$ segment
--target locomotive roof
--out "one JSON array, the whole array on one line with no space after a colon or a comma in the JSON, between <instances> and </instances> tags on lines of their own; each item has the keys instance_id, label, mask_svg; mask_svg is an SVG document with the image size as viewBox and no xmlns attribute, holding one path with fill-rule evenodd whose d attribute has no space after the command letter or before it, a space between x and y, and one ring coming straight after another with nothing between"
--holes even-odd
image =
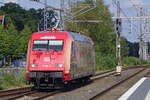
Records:
<instances>
[{"instance_id":1,"label":"locomotive roof","mask_svg":"<svg viewBox=\"0 0 150 100\"><path fill-rule=\"evenodd\" d=\"M56 34L60 34L64 33L67 34L67 33L76 41L90 42L92 42L92 41L89 37L82 35L81 34L77 32L73 32L63 31L57 31ZM52 33L49 31L39 31L41 32L37 32L34 34L40 33L38 34L43 33ZM55 32L51 32L54 33L55 35Z\"/></svg>"},{"instance_id":2,"label":"locomotive roof","mask_svg":"<svg viewBox=\"0 0 150 100\"><path fill-rule=\"evenodd\" d=\"M75 32L69 32L69 33L73 38L75 41L81 41L90 42L89 38L85 36Z\"/></svg>"}]
</instances>

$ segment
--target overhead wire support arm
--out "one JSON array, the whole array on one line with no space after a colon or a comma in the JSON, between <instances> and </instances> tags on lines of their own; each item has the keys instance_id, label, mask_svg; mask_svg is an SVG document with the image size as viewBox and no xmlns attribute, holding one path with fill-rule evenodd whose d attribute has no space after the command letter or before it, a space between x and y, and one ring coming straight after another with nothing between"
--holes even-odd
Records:
<instances>
[{"instance_id":1,"label":"overhead wire support arm","mask_svg":"<svg viewBox=\"0 0 150 100\"><path fill-rule=\"evenodd\" d=\"M124 17L130 24L130 19L128 19L128 17L125 12L120 8L122 7L119 7L120 11L125 17ZM119 0L112 0L113 4L115 4L118 10L117 2L115 2ZM135 24L132 25L136 28L137 28L137 25ZM123 19L120 15L119 17L122 19ZM118 16L117 15L117 17L118 17Z\"/></svg>"},{"instance_id":2,"label":"overhead wire support arm","mask_svg":"<svg viewBox=\"0 0 150 100\"><path fill-rule=\"evenodd\" d=\"M72 22L74 22L79 23L77 22L86 23L84 22L91 23L100 23L104 21L101 20L72 20Z\"/></svg>"},{"instance_id":3,"label":"overhead wire support arm","mask_svg":"<svg viewBox=\"0 0 150 100\"><path fill-rule=\"evenodd\" d=\"M124 17L120 16L122 17L112 17L112 19L116 19L119 18L128 20L131 19L137 19L135 20L140 19L138 20L142 19L146 19L144 18L149 19L150 19L150 16L143 16L139 17L141 16L128 17Z\"/></svg>"},{"instance_id":4,"label":"overhead wire support arm","mask_svg":"<svg viewBox=\"0 0 150 100\"><path fill-rule=\"evenodd\" d=\"M55 10L64 11L62 9L56 8L52 6L48 5L47 6L47 7L53 9L51 10ZM39 4L45 5L45 3L44 3L39 0L29 0L31 1L41 3Z\"/></svg>"}]
</instances>

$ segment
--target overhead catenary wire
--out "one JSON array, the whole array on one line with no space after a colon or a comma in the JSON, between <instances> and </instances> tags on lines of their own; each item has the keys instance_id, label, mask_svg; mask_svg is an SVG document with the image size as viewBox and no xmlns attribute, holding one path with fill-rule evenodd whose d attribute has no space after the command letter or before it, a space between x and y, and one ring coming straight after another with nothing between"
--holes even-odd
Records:
<instances>
[{"instance_id":1,"label":"overhead catenary wire","mask_svg":"<svg viewBox=\"0 0 150 100\"><path fill-rule=\"evenodd\" d=\"M72 19L65 19L65 21L72 21L74 18L84 14L96 8L97 7L93 7L79 14L75 15L72 16Z\"/></svg>"}]
</instances>

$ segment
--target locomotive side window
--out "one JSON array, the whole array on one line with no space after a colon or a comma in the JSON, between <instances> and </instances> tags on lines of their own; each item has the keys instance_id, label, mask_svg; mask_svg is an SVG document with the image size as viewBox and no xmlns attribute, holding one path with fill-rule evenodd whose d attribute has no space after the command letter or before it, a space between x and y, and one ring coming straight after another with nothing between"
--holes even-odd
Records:
<instances>
[{"instance_id":1,"label":"locomotive side window","mask_svg":"<svg viewBox=\"0 0 150 100\"><path fill-rule=\"evenodd\" d=\"M39 50L43 50L43 51L47 50L48 46L47 43L48 45L48 40L34 40L33 43L33 50L35 51Z\"/></svg>"},{"instance_id":2,"label":"locomotive side window","mask_svg":"<svg viewBox=\"0 0 150 100\"><path fill-rule=\"evenodd\" d=\"M49 40L49 47L48 45L49 50L60 51L64 50L63 49L63 40Z\"/></svg>"}]
</instances>

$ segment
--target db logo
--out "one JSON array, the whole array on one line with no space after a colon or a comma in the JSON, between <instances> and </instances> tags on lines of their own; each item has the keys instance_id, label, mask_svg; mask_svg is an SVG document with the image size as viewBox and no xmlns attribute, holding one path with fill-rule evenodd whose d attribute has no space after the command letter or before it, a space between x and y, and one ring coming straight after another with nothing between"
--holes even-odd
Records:
<instances>
[{"instance_id":1,"label":"db logo","mask_svg":"<svg viewBox=\"0 0 150 100\"><path fill-rule=\"evenodd\" d=\"M44 62L50 62L50 58L49 57L45 57L44 60Z\"/></svg>"}]
</instances>

